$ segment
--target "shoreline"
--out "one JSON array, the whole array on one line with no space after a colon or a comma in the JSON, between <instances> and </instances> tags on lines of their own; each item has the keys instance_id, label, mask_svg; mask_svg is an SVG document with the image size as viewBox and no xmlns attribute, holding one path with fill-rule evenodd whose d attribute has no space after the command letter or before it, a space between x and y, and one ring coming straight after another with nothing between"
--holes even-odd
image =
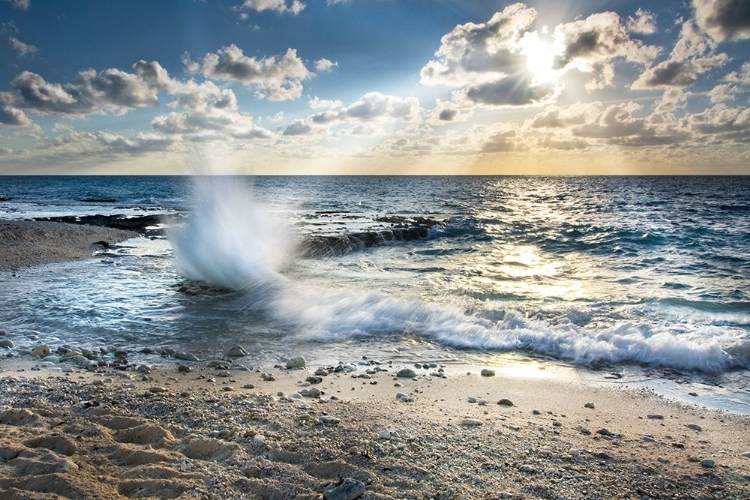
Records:
<instances>
[{"instance_id":1,"label":"shoreline","mask_svg":"<svg viewBox=\"0 0 750 500\"><path fill-rule=\"evenodd\" d=\"M346 478L364 486L364 498L633 498L670 496L676 498L737 498L750 496L750 417L678 403L644 390L591 386L568 381L499 375L480 376L480 368L444 367L444 379L404 364L362 360L325 376L322 367L242 369L239 362L220 361L137 367L137 371L68 369L67 374L31 361L7 359L0 362L0 433L6 468L0 480L0 492L15 498L41 498L40 490L83 498L136 497L179 498L318 498ZM403 368L421 374L415 379L395 376Z\"/></svg>"},{"instance_id":2,"label":"shoreline","mask_svg":"<svg viewBox=\"0 0 750 500\"><path fill-rule=\"evenodd\" d=\"M96 242L115 244L138 236L138 233L105 227L40 221L22 221L0 220L0 271L13 271L34 266L90 258L94 251L107 247Z\"/></svg>"}]
</instances>

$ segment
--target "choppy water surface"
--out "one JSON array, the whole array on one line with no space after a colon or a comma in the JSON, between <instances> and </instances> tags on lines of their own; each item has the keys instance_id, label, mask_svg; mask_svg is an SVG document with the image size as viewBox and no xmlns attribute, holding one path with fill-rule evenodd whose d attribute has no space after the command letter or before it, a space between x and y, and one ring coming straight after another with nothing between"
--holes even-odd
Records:
<instances>
[{"instance_id":1,"label":"choppy water surface","mask_svg":"<svg viewBox=\"0 0 750 500\"><path fill-rule=\"evenodd\" d=\"M10 177L0 181L0 218L26 218L52 215L190 213L189 219L171 234L180 267L175 266L173 245L166 239L137 238L92 261L56 264L0 275L0 327L34 343L33 334L51 344L169 347L213 356L238 343L252 351L252 362L270 362L297 352L324 363L366 354L404 360L428 359L454 363L498 362L527 357L621 372L626 379L708 383L727 401L721 405L750 413L747 376L750 349L750 178L691 177L565 178L511 177L294 177L230 178L194 184L188 178ZM384 234L395 229L393 215L437 219L424 237L360 248L356 237L324 254L302 258L293 250L301 241L353 234ZM185 278L196 278L232 289L199 290ZM661 391L680 393L681 383Z\"/></svg>"}]
</instances>

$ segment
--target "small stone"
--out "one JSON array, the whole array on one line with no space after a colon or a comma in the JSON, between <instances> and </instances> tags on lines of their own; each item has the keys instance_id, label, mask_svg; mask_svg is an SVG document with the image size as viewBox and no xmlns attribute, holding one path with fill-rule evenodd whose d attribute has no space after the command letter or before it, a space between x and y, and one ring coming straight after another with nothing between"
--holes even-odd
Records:
<instances>
[{"instance_id":1,"label":"small stone","mask_svg":"<svg viewBox=\"0 0 750 500\"><path fill-rule=\"evenodd\" d=\"M413 379L417 377L417 376L416 372L412 369L408 368L404 368L404 369L398 371L397 373L397 377L402 378L409 378Z\"/></svg>"},{"instance_id":2,"label":"small stone","mask_svg":"<svg viewBox=\"0 0 750 500\"><path fill-rule=\"evenodd\" d=\"M705 468L714 468L715 466L715 461L711 459L704 459L700 461L700 465Z\"/></svg>"},{"instance_id":3,"label":"small stone","mask_svg":"<svg viewBox=\"0 0 750 500\"><path fill-rule=\"evenodd\" d=\"M247 351L241 346L237 346L231 347L227 353L227 357L243 357L247 355Z\"/></svg>"},{"instance_id":4,"label":"small stone","mask_svg":"<svg viewBox=\"0 0 750 500\"><path fill-rule=\"evenodd\" d=\"M652 443L656 442L656 440L653 436L649 435L645 435L642 439L644 442L648 442Z\"/></svg>"},{"instance_id":5,"label":"small stone","mask_svg":"<svg viewBox=\"0 0 750 500\"><path fill-rule=\"evenodd\" d=\"M477 427L482 425L483 423L480 419L467 418L462 421L462 425L468 427Z\"/></svg>"},{"instance_id":6,"label":"small stone","mask_svg":"<svg viewBox=\"0 0 750 500\"><path fill-rule=\"evenodd\" d=\"M243 385L243 389L253 389L255 388L254 384L250 383Z\"/></svg>"},{"instance_id":7,"label":"small stone","mask_svg":"<svg viewBox=\"0 0 750 500\"><path fill-rule=\"evenodd\" d=\"M505 398L501 399L500 399L497 404L501 406L512 407L514 406L513 402L509 399Z\"/></svg>"},{"instance_id":8,"label":"small stone","mask_svg":"<svg viewBox=\"0 0 750 500\"><path fill-rule=\"evenodd\" d=\"M179 373L188 373L192 371L192 368L188 366L180 364L177 367L177 369Z\"/></svg>"},{"instance_id":9,"label":"small stone","mask_svg":"<svg viewBox=\"0 0 750 500\"><path fill-rule=\"evenodd\" d=\"M595 432L598 434L604 436L612 437L616 435L606 428L602 428Z\"/></svg>"},{"instance_id":10,"label":"small stone","mask_svg":"<svg viewBox=\"0 0 750 500\"><path fill-rule=\"evenodd\" d=\"M177 359L185 361L199 361L199 359L195 354L182 352L175 352L174 354L174 358Z\"/></svg>"},{"instance_id":11,"label":"small stone","mask_svg":"<svg viewBox=\"0 0 750 500\"><path fill-rule=\"evenodd\" d=\"M700 425L693 423L687 425L688 428L695 431L700 432L702 431L702 427Z\"/></svg>"},{"instance_id":12,"label":"small stone","mask_svg":"<svg viewBox=\"0 0 750 500\"><path fill-rule=\"evenodd\" d=\"M325 491L323 495L324 500L353 500L363 495L365 491L365 484L352 478L346 478L340 485L332 489Z\"/></svg>"},{"instance_id":13,"label":"small stone","mask_svg":"<svg viewBox=\"0 0 750 500\"><path fill-rule=\"evenodd\" d=\"M495 376L495 372L494 370L485 368L481 370L480 375L486 377L491 377Z\"/></svg>"},{"instance_id":14,"label":"small stone","mask_svg":"<svg viewBox=\"0 0 750 500\"><path fill-rule=\"evenodd\" d=\"M36 357L43 358L44 358L50 354L50 350L48 346L46 345L35 346L31 351L31 354Z\"/></svg>"},{"instance_id":15,"label":"small stone","mask_svg":"<svg viewBox=\"0 0 750 500\"><path fill-rule=\"evenodd\" d=\"M314 372L314 375L323 377L329 375L329 371L325 368L321 367Z\"/></svg>"},{"instance_id":16,"label":"small stone","mask_svg":"<svg viewBox=\"0 0 750 500\"><path fill-rule=\"evenodd\" d=\"M657 420L663 420L663 415L659 414L648 414L647 417L648 419Z\"/></svg>"},{"instance_id":17,"label":"small stone","mask_svg":"<svg viewBox=\"0 0 750 500\"><path fill-rule=\"evenodd\" d=\"M227 378L231 376L231 374L229 371L225 370L220 370L216 372L216 376L218 377Z\"/></svg>"},{"instance_id":18,"label":"small stone","mask_svg":"<svg viewBox=\"0 0 750 500\"><path fill-rule=\"evenodd\" d=\"M340 423L340 419L330 416L326 415L322 415L324 416L319 417L319 420L322 424L327 425L336 425Z\"/></svg>"},{"instance_id":19,"label":"small stone","mask_svg":"<svg viewBox=\"0 0 750 500\"><path fill-rule=\"evenodd\" d=\"M533 410L532 413L532 414L537 416L540 415L541 415L541 411L537 410Z\"/></svg>"},{"instance_id":20,"label":"small stone","mask_svg":"<svg viewBox=\"0 0 750 500\"><path fill-rule=\"evenodd\" d=\"M384 430L379 433L379 437L380 439L389 440L391 437L391 432L388 430Z\"/></svg>"},{"instance_id":21,"label":"small stone","mask_svg":"<svg viewBox=\"0 0 750 500\"><path fill-rule=\"evenodd\" d=\"M594 409L595 407L594 403L592 402L586 402L584 406L585 408Z\"/></svg>"},{"instance_id":22,"label":"small stone","mask_svg":"<svg viewBox=\"0 0 750 500\"><path fill-rule=\"evenodd\" d=\"M163 393L167 392L167 389L163 387L159 386L154 386L149 388L149 392L154 393Z\"/></svg>"},{"instance_id":23,"label":"small stone","mask_svg":"<svg viewBox=\"0 0 750 500\"><path fill-rule=\"evenodd\" d=\"M469 396L468 398L468 402L471 403L475 403L477 402L477 398L472 396Z\"/></svg>"},{"instance_id":24,"label":"small stone","mask_svg":"<svg viewBox=\"0 0 750 500\"><path fill-rule=\"evenodd\" d=\"M305 380L311 384L317 384L322 383L323 379L322 377L318 376L311 376L309 377Z\"/></svg>"},{"instance_id":25,"label":"small stone","mask_svg":"<svg viewBox=\"0 0 750 500\"><path fill-rule=\"evenodd\" d=\"M536 472L536 469L532 466L528 464L524 464L519 467L519 471L524 473L528 473L532 474Z\"/></svg>"},{"instance_id":26,"label":"small stone","mask_svg":"<svg viewBox=\"0 0 750 500\"><path fill-rule=\"evenodd\" d=\"M306 361L304 357L300 356L290 359L286 364L286 368L290 370L293 369L302 369L306 367Z\"/></svg>"},{"instance_id":27,"label":"small stone","mask_svg":"<svg viewBox=\"0 0 750 500\"><path fill-rule=\"evenodd\" d=\"M742 453L742 456L745 458L750 458L750 451L749 451Z\"/></svg>"},{"instance_id":28,"label":"small stone","mask_svg":"<svg viewBox=\"0 0 750 500\"><path fill-rule=\"evenodd\" d=\"M304 389L300 391L300 394L305 397L312 398L320 398L321 394L322 394L320 390L314 387L313 387L309 389Z\"/></svg>"},{"instance_id":29,"label":"small stone","mask_svg":"<svg viewBox=\"0 0 750 500\"><path fill-rule=\"evenodd\" d=\"M483 399L479 399L477 402L479 406L486 406L488 404L487 400Z\"/></svg>"},{"instance_id":30,"label":"small stone","mask_svg":"<svg viewBox=\"0 0 750 500\"><path fill-rule=\"evenodd\" d=\"M695 463L700 462L700 458L699 458L695 456L689 456L688 459L689 462Z\"/></svg>"},{"instance_id":31,"label":"small stone","mask_svg":"<svg viewBox=\"0 0 750 500\"><path fill-rule=\"evenodd\" d=\"M555 419L552 424L555 427L562 427L563 423Z\"/></svg>"},{"instance_id":32,"label":"small stone","mask_svg":"<svg viewBox=\"0 0 750 500\"><path fill-rule=\"evenodd\" d=\"M11 340L7 339L0 339L0 347L7 348L9 349L14 347L14 343Z\"/></svg>"},{"instance_id":33,"label":"small stone","mask_svg":"<svg viewBox=\"0 0 750 500\"><path fill-rule=\"evenodd\" d=\"M224 386L222 389L222 391L226 392L230 392L234 390L233 387L229 386Z\"/></svg>"}]
</instances>

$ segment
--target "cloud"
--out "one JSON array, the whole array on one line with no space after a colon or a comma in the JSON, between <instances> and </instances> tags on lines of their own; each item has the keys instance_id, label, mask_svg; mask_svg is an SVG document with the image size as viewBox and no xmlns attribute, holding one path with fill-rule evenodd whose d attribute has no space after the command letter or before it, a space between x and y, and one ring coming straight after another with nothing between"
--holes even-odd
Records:
<instances>
[{"instance_id":1,"label":"cloud","mask_svg":"<svg viewBox=\"0 0 750 500\"><path fill-rule=\"evenodd\" d=\"M714 68L723 66L729 59L726 53L715 54L716 44L708 37L698 32L692 21L688 21L682 24L680 37L676 43L668 59L651 68L645 70L631 86L633 90L670 87L687 87L696 83L698 76Z\"/></svg>"},{"instance_id":2,"label":"cloud","mask_svg":"<svg viewBox=\"0 0 750 500\"><path fill-rule=\"evenodd\" d=\"M305 4L304 4L298 0L287 1L289 0L245 0L241 6L241 8L245 8L257 11L257 12L272 11L280 14L283 13L289 13L293 15L297 15L305 8Z\"/></svg>"},{"instance_id":3,"label":"cloud","mask_svg":"<svg viewBox=\"0 0 750 500\"><path fill-rule=\"evenodd\" d=\"M750 85L750 62L745 62L739 70L729 73L725 78L725 80L732 83L736 83L742 85Z\"/></svg>"},{"instance_id":4,"label":"cloud","mask_svg":"<svg viewBox=\"0 0 750 500\"><path fill-rule=\"evenodd\" d=\"M640 8L635 12L635 17L629 16L627 20L626 26L629 32L634 33L651 35L655 33L657 28L656 23L656 15L653 13Z\"/></svg>"},{"instance_id":5,"label":"cloud","mask_svg":"<svg viewBox=\"0 0 750 500\"><path fill-rule=\"evenodd\" d=\"M698 25L717 41L734 40L741 40L750 38L750 3L746 0L693 0Z\"/></svg>"},{"instance_id":6,"label":"cloud","mask_svg":"<svg viewBox=\"0 0 750 500\"><path fill-rule=\"evenodd\" d=\"M630 37L628 27L623 25L618 14L613 12L604 12L591 15L585 19L562 24L555 27L554 35L556 51L555 64L556 68L575 68L585 72L593 72L598 65L606 64L613 59L622 58L628 61L645 65L654 59L658 54L658 47L647 45L640 41Z\"/></svg>"},{"instance_id":7,"label":"cloud","mask_svg":"<svg viewBox=\"0 0 750 500\"><path fill-rule=\"evenodd\" d=\"M738 135L741 133L744 138L750 137L750 108L733 108L723 104L718 104L699 113L693 114L688 117L689 122L692 129L703 134L729 134Z\"/></svg>"},{"instance_id":8,"label":"cloud","mask_svg":"<svg viewBox=\"0 0 750 500\"><path fill-rule=\"evenodd\" d=\"M38 50L36 46L22 42L22 41L15 37L11 36L8 39L12 47L16 52L19 57L24 57L31 54L31 55L36 54Z\"/></svg>"},{"instance_id":9,"label":"cloud","mask_svg":"<svg viewBox=\"0 0 750 500\"><path fill-rule=\"evenodd\" d=\"M342 101L338 100L331 100L321 99L316 96L308 99L308 106L312 109L334 109L342 107L343 105Z\"/></svg>"},{"instance_id":10,"label":"cloud","mask_svg":"<svg viewBox=\"0 0 750 500\"><path fill-rule=\"evenodd\" d=\"M327 72L331 71L335 67L339 66L338 62L331 61L327 59L323 58L318 60L314 62L316 71L321 72Z\"/></svg>"},{"instance_id":11,"label":"cloud","mask_svg":"<svg viewBox=\"0 0 750 500\"><path fill-rule=\"evenodd\" d=\"M291 136L306 135L312 133L312 127L307 123L303 120L294 120L291 124L287 126L283 132L283 136Z\"/></svg>"},{"instance_id":12,"label":"cloud","mask_svg":"<svg viewBox=\"0 0 750 500\"><path fill-rule=\"evenodd\" d=\"M715 86L712 90L707 93L712 103L715 104L732 101L736 98L737 91L738 91L737 87L725 84L720 84Z\"/></svg>"},{"instance_id":13,"label":"cloud","mask_svg":"<svg viewBox=\"0 0 750 500\"><path fill-rule=\"evenodd\" d=\"M207 53L200 64L204 77L224 81L234 81L246 86L255 86L257 98L278 101L296 99L301 96L303 88L302 82L313 76L305 66L302 60L298 57L295 49L288 49L284 54L267 57L261 59L245 56L240 48L233 44L220 48L216 53ZM189 62L189 67L196 67Z\"/></svg>"},{"instance_id":14,"label":"cloud","mask_svg":"<svg viewBox=\"0 0 750 500\"><path fill-rule=\"evenodd\" d=\"M490 106L523 106L538 105L553 100L562 88L553 83L539 84L530 84L528 76L517 78L505 78L495 82L487 83L468 88L455 94L454 101L459 102L464 99L472 102Z\"/></svg>"},{"instance_id":15,"label":"cloud","mask_svg":"<svg viewBox=\"0 0 750 500\"><path fill-rule=\"evenodd\" d=\"M156 106L158 102L157 92L168 89L174 83L168 77L167 72L156 62L140 61L133 65L134 73L128 73L112 68L98 73L92 69L83 71L70 83L63 85L48 82L40 75L27 71L20 73L11 82L16 91L0 93L0 100L21 109L29 110L41 114L67 115L114 114L123 114L132 109Z\"/></svg>"},{"instance_id":16,"label":"cloud","mask_svg":"<svg viewBox=\"0 0 750 500\"><path fill-rule=\"evenodd\" d=\"M14 108L10 106L0 106L0 124L12 126L19 126L24 127L33 126L31 121L22 110Z\"/></svg>"},{"instance_id":17,"label":"cloud","mask_svg":"<svg viewBox=\"0 0 750 500\"><path fill-rule=\"evenodd\" d=\"M94 134L95 138L109 149L113 151L127 153L137 155L157 151L162 151L166 149L175 142L172 138L151 134L137 133L134 138L127 138L122 135L99 131Z\"/></svg>"},{"instance_id":18,"label":"cloud","mask_svg":"<svg viewBox=\"0 0 750 500\"><path fill-rule=\"evenodd\" d=\"M21 10L26 11L29 9L30 5L30 0L7 0L13 7L18 9Z\"/></svg>"}]
</instances>

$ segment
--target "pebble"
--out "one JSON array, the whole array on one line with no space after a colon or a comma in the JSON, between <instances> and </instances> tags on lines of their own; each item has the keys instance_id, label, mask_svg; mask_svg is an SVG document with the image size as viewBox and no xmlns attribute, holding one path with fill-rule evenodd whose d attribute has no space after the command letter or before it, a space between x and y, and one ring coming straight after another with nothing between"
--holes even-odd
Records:
<instances>
[{"instance_id":1,"label":"pebble","mask_svg":"<svg viewBox=\"0 0 750 500\"><path fill-rule=\"evenodd\" d=\"M180 364L177 367L178 372L183 373L188 373L192 371L192 368L188 366Z\"/></svg>"},{"instance_id":2,"label":"pebble","mask_svg":"<svg viewBox=\"0 0 750 500\"><path fill-rule=\"evenodd\" d=\"M290 370L293 369L302 369L306 367L306 361L303 356L299 356L291 359L286 362L286 368Z\"/></svg>"},{"instance_id":3,"label":"pebble","mask_svg":"<svg viewBox=\"0 0 750 500\"><path fill-rule=\"evenodd\" d=\"M563 423L555 419L552 424L555 427L562 427Z\"/></svg>"},{"instance_id":4,"label":"pebble","mask_svg":"<svg viewBox=\"0 0 750 500\"><path fill-rule=\"evenodd\" d=\"M227 378L231 376L231 374L229 371L225 370L221 370L216 372L216 376L224 378Z\"/></svg>"},{"instance_id":5,"label":"pebble","mask_svg":"<svg viewBox=\"0 0 750 500\"><path fill-rule=\"evenodd\" d=\"M647 435L645 436L643 436L642 440L645 442L652 442L650 443L656 442L656 440L653 436Z\"/></svg>"},{"instance_id":6,"label":"pebble","mask_svg":"<svg viewBox=\"0 0 750 500\"><path fill-rule=\"evenodd\" d=\"M243 389L253 389L255 388L254 384L250 383L243 385Z\"/></svg>"},{"instance_id":7,"label":"pebble","mask_svg":"<svg viewBox=\"0 0 750 500\"><path fill-rule=\"evenodd\" d=\"M614 436L616 435L606 428L602 428L595 432L598 434L604 436Z\"/></svg>"},{"instance_id":8,"label":"pebble","mask_svg":"<svg viewBox=\"0 0 750 500\"><path fill-rule=\"evenodd\" d=\"M325 376L329 375L329 371L325 368L321 367L314 372L314 375L322 377Z\"/></svg>"},{"instance_id":9,"label":"pebble","mask_svg":"<svg viewBox=\"0 0 750 500\"><path fill-rule=\"evenodd\" d=\"M337 418L332 416L324 415L320 417L319 418L320 422L325 425L336 425L340 423L340 419Z\"/></svg>"},{"instance_id":10,"label":"pebble","mask_svg":"<svg viewBox=\"0 0 750 500\"><path fill-rule=\"evenodd\" d=\"M321 376L311 376L309 377L305 380L311 384L317 384L322 383L323 379Z\"/></svg>"},{"instance_id":11,"label":"pebble","mask_svg":"<svg viewBox=\"0 0 750 500\"><path fill-rule=\"evenodd\" d=\"M149 388L149 392L154 393L163 393L167 392L167 389L163 387L159 386L154 386Z\"/></svg>"},{"instance_id":12,"label":"pebble","mask_svg":"<svg viewBox=\"0 0 750 500\"><path fill-rule=\"evenodd\" d=\"M468 398L468 402L471 403L475 403L477 402L477 398L472 396L469 396Z\"/></svg>"},{"instance_id":13,"label":"pebble","mask_svg":"<svg viewBox=\"0 0 750 500\"><path fill-rule=\"evenodd\" d=\"M340 485L332 489L325 491L323 495L324 500L353 500L363 495L365 491L365 484L352 478L346 478Z\"/></svg>"},{"instance_id":14,"label":"pebble","mask_svg":"<svg viewBox=\"0 0 750 500\"><path fill-rule=\"evenodd\" d=\"M532 474L536 472L536 469L532 466L528 464L524 464L519 467L519 471L525 473L530 473Z\"/></svg>"},{"instance_id":15,"label":"pebble","mask_svg":"<svg viewBox=\"0 0 750 500\"><path fill-rule=\"evenodd\" d=\"M310 398L320 398L321 394L322 394L320 390L314 387L309 389L304 389L298 392L302 395L302 396Z\"/></svg>"},{"instance_id":16,"label":"pebble","mask_svg":"<svg viewBox=\"0 0 750 500\"><path fill-rule=\"evenodd\" d=\"M750 451L742 453L742 456L745 458L750 458Z\"/></svg>"},{"instance_id":17,"label":"pebble","mask_svg":"<svg viewBox=\"0 0 750 500\"><path fill-rule=\"evenodd\" d=\"M479 399L477 402L479 406L484 406L488 404L487 400L483 399Z\"/></svg>"},{"instance_id":18,"label":"pebble","mask_svg":"<svg viewBox=\"0 0 750 500\"><path fill-rule=\"evenodd\" d=\"M391 437L391 432L388 430L384 430L379 433L379 437L380 439L389 440Z\"/></svg>"},{"instance_id":19,"label":"pebble","mask_svg":"<svg viewBox=\"0 0 750 500\"><path fill-rule=\"evenodd\" d=\"M227 357L243 357L247 355L247 351L241 346L237 346L231 347L227 353Z\"/></svg>"},{"instance_id":20,"label":"pebble","mask_svg":"<svg viewBox=\"0 0 750 500\"><path fill-rule=\"evenodd\" d=\"M586 402L584 406L585 408L594 409L595 407L594 403L592 402Z\"/></svg>"},{"instance_id":21,"label":"pebble","mask_svg":"<svg viewBox=\"0 0 750 500\"><path fill-rule=\"evenodd\" d=\"M491 377L495 376L495 371L491 369L486 369L486 368L481 370L480 375L486 377Z\"/></svg>"},{"instance_id":22,"label":"pebble","mask_svg":"<svg viewBox=\"0 0 750 500\"><path fill-rule=\"evenodd\" d=\"M501 406L505 406L510 407L514 406L513 402L509 399L505 398L501 399L500 399L497 404Z\"/></svg>"},{"instance_id":23,"label":"pebble","mask_svg":"<svg viewBox=\"0 0 750 500\"><path fill-rule=\"evenodd\" d=\"M467 418L462 421L462 425L465 426L470 427L474 427L481 426L483 423L480 419Z\"/></svg>"},{"instance_id":24,"label":"pebble","mask_svg":"<svg viewBox=\"0 0 750 500\"><path fill-rule=\"evenodd\" d=\"M11 340L7 339L0 339L0 347L8 348L9 349L14 347L14 343Z\"/></svg>"},{"instance_id":25,"label":"pebble","mask_svg":"<svg viewBox=\"0 0 750 500\"><path fill-rule=\"evenodd\" d=\"M696 463L701 461L700 460L698 457L694 456L689 456L688 459L689 463L690 462Z\"/></svg>"},{"instance_id":26,"label":"pebble","mask_svg":"<svg viewBox=\"0 0 750 500\"><path fill-rule=\"evenodd\" d=\"M702 431L702 427L700 425L693 423L687 425L688 428L695 431L700 432Z\"/></svg>"},{"instance_id":27,"label":"pebble","mask_svg":"<svg viewBox=\"0 0 750 500\"><path fill-rule=\"evenodd\" d=\"M700 461L700 465L705 468L714 468L715 466L715 461L711 459L705 459Z\"/></svg>"},{"instance_id":28,"label":"pebble","mask_svg":"<svg viewBox=\"0 0 750 500\"><path fill-rule=\"evenodd\" d=\"M262 373L261 375L261 379L264 381L274 381L276 380L274 376L272 374L266 373Z\"/></svg>"},{"instance_id":29,"label":"pebble","mask_svg":"<svg viewBox=\"0 0 750 500\"><path fill-rule=\"evenodd\" d=\"M663 420L663 415L659 414L650 414L646 416L649 419L659 420Z\"/></svg>"},{"instance_id":30,"label":"pebble","mask_svg":"<svg viewBox=\"0 0 750 500\"><path fill-rule=\"evenodd\" d=\"M412 369L409 368L405 368L400 370L397 372L397 377L402 378L411 378L413 379L417 377L417 376L416 372Z\"/></svg>"},{"instance_id":31,"label":"pebble","mask_svg":"<svg viewBox=\"0 0 750 500\"><path fill-rule=\"evenodd\" d=\"M400 400L404 402L412 402L414 401L413 398L403 393L400 393L400 392L396 394L396 399Z\"/></svg>"}]
</instances>

